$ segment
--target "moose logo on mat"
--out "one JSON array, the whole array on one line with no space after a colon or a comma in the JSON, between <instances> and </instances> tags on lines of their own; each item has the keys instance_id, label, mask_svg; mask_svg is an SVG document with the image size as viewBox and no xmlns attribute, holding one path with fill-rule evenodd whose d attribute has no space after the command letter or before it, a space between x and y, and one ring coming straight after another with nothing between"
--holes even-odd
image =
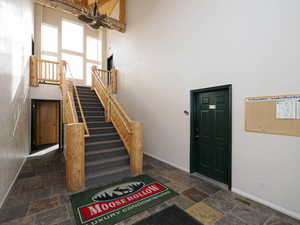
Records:
<instances>
[{"instance_id":1,"label":"moose logo on mat","mask_svg":"<svg viewBox=\"0 0 300 225\"><path fill-rule=\"evenodd\" d=\"M131 183L127 183L112 187L108 189L102 191L96 194L92 197L92 200L96 202L101 201L110 201L124 197L128 195L136 192L142 189L145 185L145 183L141 182L129 182Z\"/></svg>"}]
</instances>

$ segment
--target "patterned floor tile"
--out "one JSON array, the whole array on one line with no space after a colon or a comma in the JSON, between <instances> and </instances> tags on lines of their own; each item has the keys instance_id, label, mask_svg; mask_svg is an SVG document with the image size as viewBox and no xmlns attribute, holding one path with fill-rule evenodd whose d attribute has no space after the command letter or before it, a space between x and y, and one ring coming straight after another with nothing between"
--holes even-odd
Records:
<instances>
[{"instance_id":1,"label":"patterned floor tile","mask_svg":"<svg viewBox=\"0 0 300 225\"><path fill-rule=\"evenodd\" d=\"M230 199L228 195L223 194L223 192L217 192L217 193L204 200L204 204L205 203L211 207L216 209L224 213L226 213L233 209L238 203L233 199L235 198Z\"/></svg>"},{"instance_id":2,"label":"patterned floor tile","mask_svg":"<svg viewBox=\"0 0 300 225\"><path fill-rule=\"evenodd\" d=\"M27 212L28 206L28 204L23 204L25 205L20 205L16 207L8 208L6 208L0 209L0 224L6 222L7 222L14 219L19 218L25 217Z\"/></svg>"},{"instance_id":3,"label":"patterned floor tile","mask_svg":"<svg viewBox=\"0 0 300 225\"><path fill-rule=\"evenodd\" d=\"M274 215L266 221L264 225L300 225L300 221L289 217L285 215L281 215L281 217L279 214L275 215Z\"/></svg>"},{"instance_id":4,"label":"patterned floor tile","mask_svg":"<svg viewBox=\"0 0 300 225\"><path fill-rule=\"evenodd\" d=\"M219 220L217 221L215 225L247 225L246 223L235 217L231 215L227 215L225 216Z\"/></svg>"},{"instance_id":5,"label":"patterned floor tile","mask_svg":"<svg viewBox=\"0 0 300 225\"><path fill-rule=\"evenodd\" d=\"M47 211L36 215L36 224L39 225L50 225L59 223L65 221L68 216L67 210L66 207L58 207L60 208L52 209Z\"/></svg>"},{"instance_id":6,"label":"patterned floor tile","mask_svg":"<svg viewBox=\"0 0 300 225\"><path fill-rule=\"evenodd\" d=\"M219 220L224 217L224 214L210 207L204 203L203 202L199 202L201 203L198 203L188 209L187 210L188 213L195 218L201 222L205 225L212 225L216 223Z\"/></svg>"},{"instance_id":7,"label":"patterned floor tile","mask_svg":"<svg viewBox=\"0 0 300 225\"><path fill-rule=\"evenodd\" d=\"M300 222L260 204L219 188L201 179L193 177L186 173L149 157L145 157L144 173L157 179L180 194L177 196L163 203L119 223L119 225L123 225L132 224L171 205L176 205L182 209L186 209L197 218L205 225L234 225L238 224L243 225L281 225L300 225ZM69 198L69 194L66 189L65 165L63 153L61 151L41 157L28 159L24 167L21 171L22 176L18 177L3 207L0 211L0 225L6 225L76 225L72 208ZM201 201L199 204L195 201ZM15 212L19 206L18 212ZM34 213L29 216L28 213Z\"/></svg>"},{"instance_id":8,"label":"patterned floor tile","mask_svg":"<svg viewBox=\"0 0 300 225\"><path fill-rule=\"evenodd\" d=\"M28 215L37 213L42 211L47 210L54 208L57 208L59 205L59 198L57 197L52 197L54 198L50 198L41 200L36 200L31 202L29 206L28 213Z\"/></svg>"},{"instance_id":9,"label":"patterned floor tile","mask_svg":"<svg viewBox=\"0 0 300 225\"><path fill-rule=\"evenodd\" d=\"M173 205L173 204L179 207L180 208L185 210L185 209L189 208L195 204L196 202L182 195L178 195L180 196L177 196L167 201L167 202L169 205Z\"/></svg>"},{"instance_id":10,"label":"patterned floor tile","mask_svg":"<svg viewBox=\"0 0 300 225\"><path fill-rule=\"evenodd\" d=\"M231 212L233 215L241 219L245 222L250 225L262 225L271 217L269 214L265 214L261 212L257 211L250 207L246 206L236 206Z\"/></svg>"},{"instance_id":11,"label":"patterned floor tile","mask_svg":"<svg viewBox=\"0 0 300 225\"><path fill-rule=\"evenodd\" d=\"M208 195L212 195L221 190L221 188L220 188L215 185L211 184L207 182L202 182L196 186L195 187L201 191L207 193Z\"/></svg>"},{"instance_id":12,"label":"patterned floor tile","mask_svg":"<svg viewBox=\"0 0 300 225\"><path fill-rule=\"evenodd\" d=\"M191 188L181 193L190 199L196 202L199 202L207 198L208 196L207 194L200 191L195 188Z\"/></svg>"}]
</instances>

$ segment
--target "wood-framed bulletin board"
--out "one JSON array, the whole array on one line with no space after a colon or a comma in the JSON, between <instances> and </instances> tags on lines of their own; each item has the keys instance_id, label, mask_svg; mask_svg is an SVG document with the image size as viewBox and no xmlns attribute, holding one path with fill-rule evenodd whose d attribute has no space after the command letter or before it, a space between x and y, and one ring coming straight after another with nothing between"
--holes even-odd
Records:
<instances>
[{"instance_id":1,"label":"wood-framed bulletin board","mask_svg":"<svg viewBox=\"0 0 300 225\"><path fill-rule=\"evenodd\" d=\"M272 134L284 135L293 136L300 136L300 94L293 95L284 95L272 96L250 97L245 98L245 130L249 132L265 133Z\"/></svg>"}]
</instances>

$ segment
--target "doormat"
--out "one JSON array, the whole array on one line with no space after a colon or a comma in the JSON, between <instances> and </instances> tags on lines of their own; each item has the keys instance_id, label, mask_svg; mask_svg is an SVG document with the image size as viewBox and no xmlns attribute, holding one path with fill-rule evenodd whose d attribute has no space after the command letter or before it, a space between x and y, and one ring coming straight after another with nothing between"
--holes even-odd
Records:
<instances>
[{"instance_id":1,"label":"doormat","mask_svg":"<svg viewBox=\"0 0 300 225\"><path fill-rule=\"evenodd\" d=\"M128 178L116 183L107 185L103 187L89 190L69 196L71 201L77 225L109 225L114 224L145 210L161 203L179 194L152 178L146 175L142 175L140 176Z\"/></svg>"},{"instance_id":2,"label":"doormat","mask_svg":"<svg viewBox=\"0 0 300 225\"><path fill-rule=\"evenodd\" d=\"M202 225L199 221L194 218L183 210L174 205L172 206L167 208L136 223L133 225L180 225L184 224L185 225Z\"/></svg>"}]
</instances>

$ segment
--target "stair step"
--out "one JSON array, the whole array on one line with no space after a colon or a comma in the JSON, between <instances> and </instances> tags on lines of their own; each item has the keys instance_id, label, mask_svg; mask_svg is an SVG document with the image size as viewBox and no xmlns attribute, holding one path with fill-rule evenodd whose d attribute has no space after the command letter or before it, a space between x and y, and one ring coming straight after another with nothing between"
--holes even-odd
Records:
<instances>
[{"instance_id":1,"label":"stair step","mask_svg":"<svg viewBox=\"0 0 300 225\"><path fill-rule=\"evenodd\" d=\"M82 106L82 110L88 112L92 112L90 111L95 112L104 111L104 108L102 107L86 107ZM76 106L76 109L79 110L80 110L79 106Z\"/></svg>"},{"instance_id":2,"label":"stair step","mask_svg":"<svg viewBox=\"0 0 300 225\"><path fill-rule=\"evenodd\" d=\"M123 147L117 147L119 148L114 148L104 149L100 150L102 149L99 150L89 151L84 152L86 153L85 156L88 157L88 156L95 157L98 155L104 154L107 153L113 153L115 152L122 153L126 152L126 149Z\"/></svg>"},{"instance_id":3,"label":"stair step","mask_svg":"<svg viewBox=\"0 0 300 225\"><path fill-rule=\"evenodd\" d=\"M121 167L115 170L112 170L107 172L92 174L88 174L86 177L86 186L90 187L94 186L103 185L108 183L112 183L119 180L123 179L127 177L131 177L130 169L127 165L127 167Z\"/></svg>"},{"instance_id":4,"label":"stair step","mask_svg":"<svg viewBox=\"0 0 300 225\"><path fill-rule=\"evenodd\" d=\"M106 149L115 148L124 147L123 143L120 139L118 140L103 141L99 141L90 143L85 143L85 147L86 151L90 151Z\"/></svg>"},{"instance_id":5,"label":"stair step","mask_svg":"<svg viewBox=\"0 0 300 225\"><path fill-rule=\"evenodd\" d=\"M89 86L77 86L77 89L86 89L91 90L91 87Z\"/></svg>"},{"instance_id":6,"label":"stair step","mask_svg":"<svg viewBox=\"0 0 300 225\"><path fill-rule=\"evenodd\" d=\"M78 92L79 96L79 98L84 97L97 97L96 93L94 92Z\"/></svg>"},{"instance_id":7,"label":"stair step","mask_svg":"<svg viewBox=\"0 0 300 225\"><path fill-rule=\"evenodd\" d=\"M128 156L126 149L122 148L111 148L113 149L100 150L92 152L87 152L86 156L85 157L86 162L93 162L101 160L106 160L117 157L121 157Z\"/></svg>"},{"instance_id":8,"label":"stair step","mask_svg":"<svg viewBox=\"0 0 300 225\"><path fill-rule=\"evenodd\" d=\"M116 140L120 140L120 138L118 134L116 133L109 133L107 134L93 135L85 139L86 143L98 142L99 141Z\"/></svg>"},{"instance_id":9,"label":"stair step","mask_svg":"<svg viewBox=\"0 0 300 225\"><path fill-rule=\"evenodd\" d=\"M82 95L84 96L79 96L79 97L81 101L90 100L99 100L97 95Z\"/></svg>"},{"instance_id":10,"label":"stair step","mask_svg":"<svg viewBox=\"0 0 300 225\"><path fill-rule=\"evenodd\" d=\"M96 99L97 98L93 99L95 98L91 99L87 99L89 98L84 99L83 97L83 99L81 98L80 100L82 104L93 104L98 103L102 105L99 99L98 98Z\"/></svg>"},{"instance_id":11,"label":"stair step","mask_svg":"<svg viewBox=\"0 0 300 225\"><path fill-rule=\"evenodd\" d=\"M99 121L104 122L105 120L105 116L85 116L86 121L89 122L95 122ZM78 117L78 119L82 119L80 114Z\"/></svg>"},{"instance_id":12,"label":"stair step","mask_svg":"<svg viewBox=\"0 0 300 225\"><path fill-rule=\"evenodd\" d=\"M103 105L99 102L87 102L81 101L81 106L84 107L88 107L86 108L93 107L98 107L96 108L100 107L103 108ZM75 106L79 106L78 102L76 100L75 102Z\"/></svg>"},{"instance_id":13,"label":"stair step","mask_svg":"<svg viewBox=\"0 0 300 225\"><path fill-rule=\"evenodd\" d=\"M84 114L86 117L91 116L104 116L104 111L85 111Z\"/></svg>"},{"instance_id":14,"label":"stair step","mask_svg":"<svg viewBox=\"0 0 300 225\"><path fill-rule=\"evenodd\" d=\"M111 122L101 121L97 121L93 122L88 122L87 125L88 127L93 128L109 127L112 127L113 126Z\"/></svg>"},{"instance_id":15,"label":"stair step","mask_svg":"<svg viewBox=\"0 0 300 225\"><path fill-rule=\"evenodd\" d=\"M91 135L98 134L102 134L116 132L115 128L113 126L111 127L94 128L89 128L90 133Z\"/></svg>"},{"instance_id":16,"label":"stair step","mask_svg":"<svg viewBox=\"0 0 300 225\"><path fill-rule=\"evenodd\" d=\"M95 173L102 170L110 170L110 169L119 167L128 166L130 165L130 160L128 156L127 155L123 155L125 156L113 157L105 160L101 159L102 160L88 161L86 162L86 166L85 168L86 174Z\"/></svg>"}]
</instances>

